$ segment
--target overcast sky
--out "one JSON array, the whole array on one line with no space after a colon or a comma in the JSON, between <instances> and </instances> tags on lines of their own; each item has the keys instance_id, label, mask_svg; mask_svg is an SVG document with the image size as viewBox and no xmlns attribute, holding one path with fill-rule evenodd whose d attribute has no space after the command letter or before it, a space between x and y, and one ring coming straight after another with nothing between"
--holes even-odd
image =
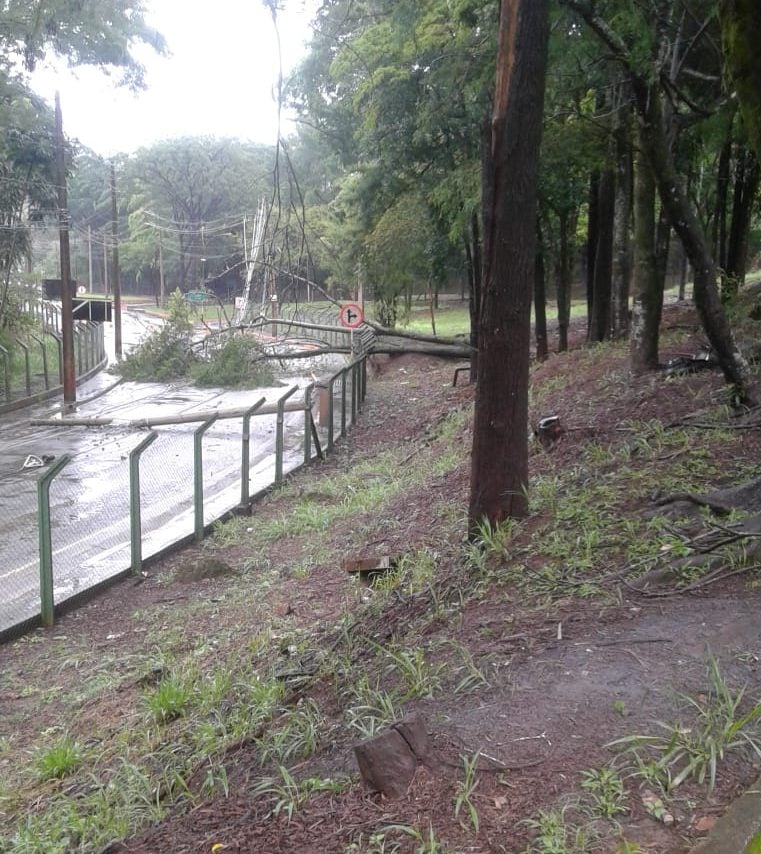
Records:
<instances>
[{"instance_id":1,"label":"overcast sky","mask_svg":"<svg viewBox=\"0 0 761 854\"><path fill-rule=\"evenodd\" d=\"M278 68L277 38L270 14L259 0L147 0L147 19L167 40L169 55L163 59L147 48L135 51L146 67L146 90L136 94L118 88L101 72L94 69L62 70L49 67L36 71L32 86L52 104L56 88L60 91L65 133L104 156L131 151L158 140L185 135L231 136L274 145L277 137L277 113L275 97ZM286 0L286 10L277 15L285 70L293 67L304 53L304 45L309 36L309 21L317 0Z\"/></svg>"}]
</instances>

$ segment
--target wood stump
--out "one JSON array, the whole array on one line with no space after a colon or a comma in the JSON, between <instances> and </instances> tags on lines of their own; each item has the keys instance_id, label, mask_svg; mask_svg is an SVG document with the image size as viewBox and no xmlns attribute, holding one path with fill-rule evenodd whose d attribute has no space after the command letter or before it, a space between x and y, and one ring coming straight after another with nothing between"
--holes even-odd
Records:
<instances>
[{"instance_id":1,"label":"wood stump","mask_svg":"<svg viewBox=\"0 0 761 854\"><path fill-rule=\"evenodd\" d=\"M418 766L428 760L430 753L430 745L425 722L421 715L415 714L393 724L390 728L377 736L355 746L354 750L362 779L372 789L390 798L401 798L406 792Z\"/></svg>"}]
</instances>

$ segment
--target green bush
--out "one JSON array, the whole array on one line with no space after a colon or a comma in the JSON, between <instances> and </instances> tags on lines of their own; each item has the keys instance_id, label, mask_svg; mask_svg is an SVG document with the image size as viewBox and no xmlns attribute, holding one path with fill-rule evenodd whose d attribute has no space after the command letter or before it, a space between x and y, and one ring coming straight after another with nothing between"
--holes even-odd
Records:
<instances>
[{"instance_id":1,"label":"green bush","mask_svg":"<svg viewBox=\"0 0 761 854\"><path fill-rule=\"evenodd\" d=\"M261 354L261 347L254 339L244 336L228 336L224 344L218 349L212 352L209 359L195 364L192 370L192 377L198 386L256 387L272 384L274 375L270 365L258 360Z\"/></svg>"},{"instance_id":2,"label":"green bush","mask_svg":"<svg viewBox=\"0 0 761 854\"><path fill-rule=\"evenodd\" d=\"M190 347L192 330L188 305L178 289L169 298L167 321L161 328L147 337L115 367L116 371L127 380L140 381L169 381L181 379L188 376L196 358Z\"/></svg>"}]
</instances>

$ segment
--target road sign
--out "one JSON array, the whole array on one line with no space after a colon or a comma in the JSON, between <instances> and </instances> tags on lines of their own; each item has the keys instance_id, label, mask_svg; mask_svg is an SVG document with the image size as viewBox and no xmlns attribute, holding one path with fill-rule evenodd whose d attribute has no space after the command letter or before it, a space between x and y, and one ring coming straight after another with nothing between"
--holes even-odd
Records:
<instances>
[{"instance_id":1,"label":"road sign","mask_svg":"<svg viewBox=\"0 0 761 854\"><path fill-rule=\"evenodd\" d=\"M208 292L199 290L190 290L185 295L186 300L193 303L205 303L209 300L209 296Z\"/></svg>"},{"instance_id":2,"label":"road sign","mask_svg":"<svg viewBox=\"0 0 761 854\"><path fill-rule=\"evenodd\" d=\"M349 329L356 329L364 322L363 310L358 304L352 303L342 305L339 314L340 324Z\"/></svg>"}]
</instances>

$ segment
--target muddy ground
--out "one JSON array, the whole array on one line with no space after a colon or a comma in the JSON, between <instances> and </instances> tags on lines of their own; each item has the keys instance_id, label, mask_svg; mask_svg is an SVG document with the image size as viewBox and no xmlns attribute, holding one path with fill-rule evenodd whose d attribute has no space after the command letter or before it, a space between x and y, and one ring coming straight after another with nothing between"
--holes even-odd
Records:
<instances>
[{"instance_id":1,"label":"muddy ground","mask_svg":"<svg viewBox=\"0 0 761 854\"><path fill-rule=\"evenodd\" d=\"M251 529L288 517L296 508L340 501L324 484L387 453L408 468L429 467L431 472L380 505L338 518L318 533L293 533L252 550L244 540L218 540L179 552L148 568L146 577L122 583L65 617L49 632L40 631L0 649L0 733L14 746L0 753L0 763L10 775L18 751L30 748L65 716L72 733L104 743L131 727L147 726L140 702L146 682L129 670L128 661L165 642L174 652L219 662L249 648L267 624L278 666L297 673L284 676L290 706L312 697L324 716L324 732L313 755L288 763L293 778L345 778L342 791L313 793L290 817L254 789L276 766L260 766L261 743L252 738L226 748L226 792L205 796L189 774L193 800L179 799L160 823L100 848L114 852L340 852L421 851L486 852L643 851L670 854L689 850L738 792L758 776L759 760L752 750L731 750L720 764L714 789L693 777L664 792L609 745L617 739L668 732L661 724L702 732L695 705L715 708L709 665L714 659L730 691L746 690L737 715L761 700L761 633L759 576L753 566L682 594L678 581L642 592L636 589L637 550L623 538L620 548L590 538L587 520L555 516L558 529L579 524L579 536L550 552L556 503L540 508L489 561L478 581L463 559L469 476L471 386L452 387L453 364L420 357L375 360L362 419L332 457L295 475L284 492L273 492L254 507ZM683 422L727 421L726 394L718 371L631 378L624 344L587 350L578 348L533 367L532 420L559 414L565 432L551 448L532 444L531 478L578 490L607 478L605 514L638 522L685 478L685 490L711 489L759 474L761 428L733 429L685 428ZM406 700L403 713L423 715L433 751L402 798L390 799L368 790L359 778L352 748L359 740L346 723L346 708L324 653L338 654L350 634L352 667L382 681L387 677L374 654L379 646L424 650L437 679L430 695ZM400 590L372 608L373 589L360 590L341 564L342 558L422 553L432 554L441 587L433 594ZM701 341L690 308L676 306L666 314L662 359L695 351ZM613 815L605 815L602 792L583 773L613 767L624 787ZM66 794L66 781L34 787L22 777L27 794L24 810L44 810L46 796ZM468 799L478 819L461 800L465 760L475 758L477 785ZM243 599L246 574L265 568L275 580ZM309 637L309 653L294 662L277 638ZM197 580L191 570L213 559L235 574ZM652 533L668 552L679 539L664 527ZM440 450L441 427L454 411L462 413ZM2 815L10 839L21 801ZM462 452L450 465L434 465L452 450ZM643 476L619 477L623 458L630 470ZM576 549L590 553L586 571Z\"/></svg>"}]
</instances>

